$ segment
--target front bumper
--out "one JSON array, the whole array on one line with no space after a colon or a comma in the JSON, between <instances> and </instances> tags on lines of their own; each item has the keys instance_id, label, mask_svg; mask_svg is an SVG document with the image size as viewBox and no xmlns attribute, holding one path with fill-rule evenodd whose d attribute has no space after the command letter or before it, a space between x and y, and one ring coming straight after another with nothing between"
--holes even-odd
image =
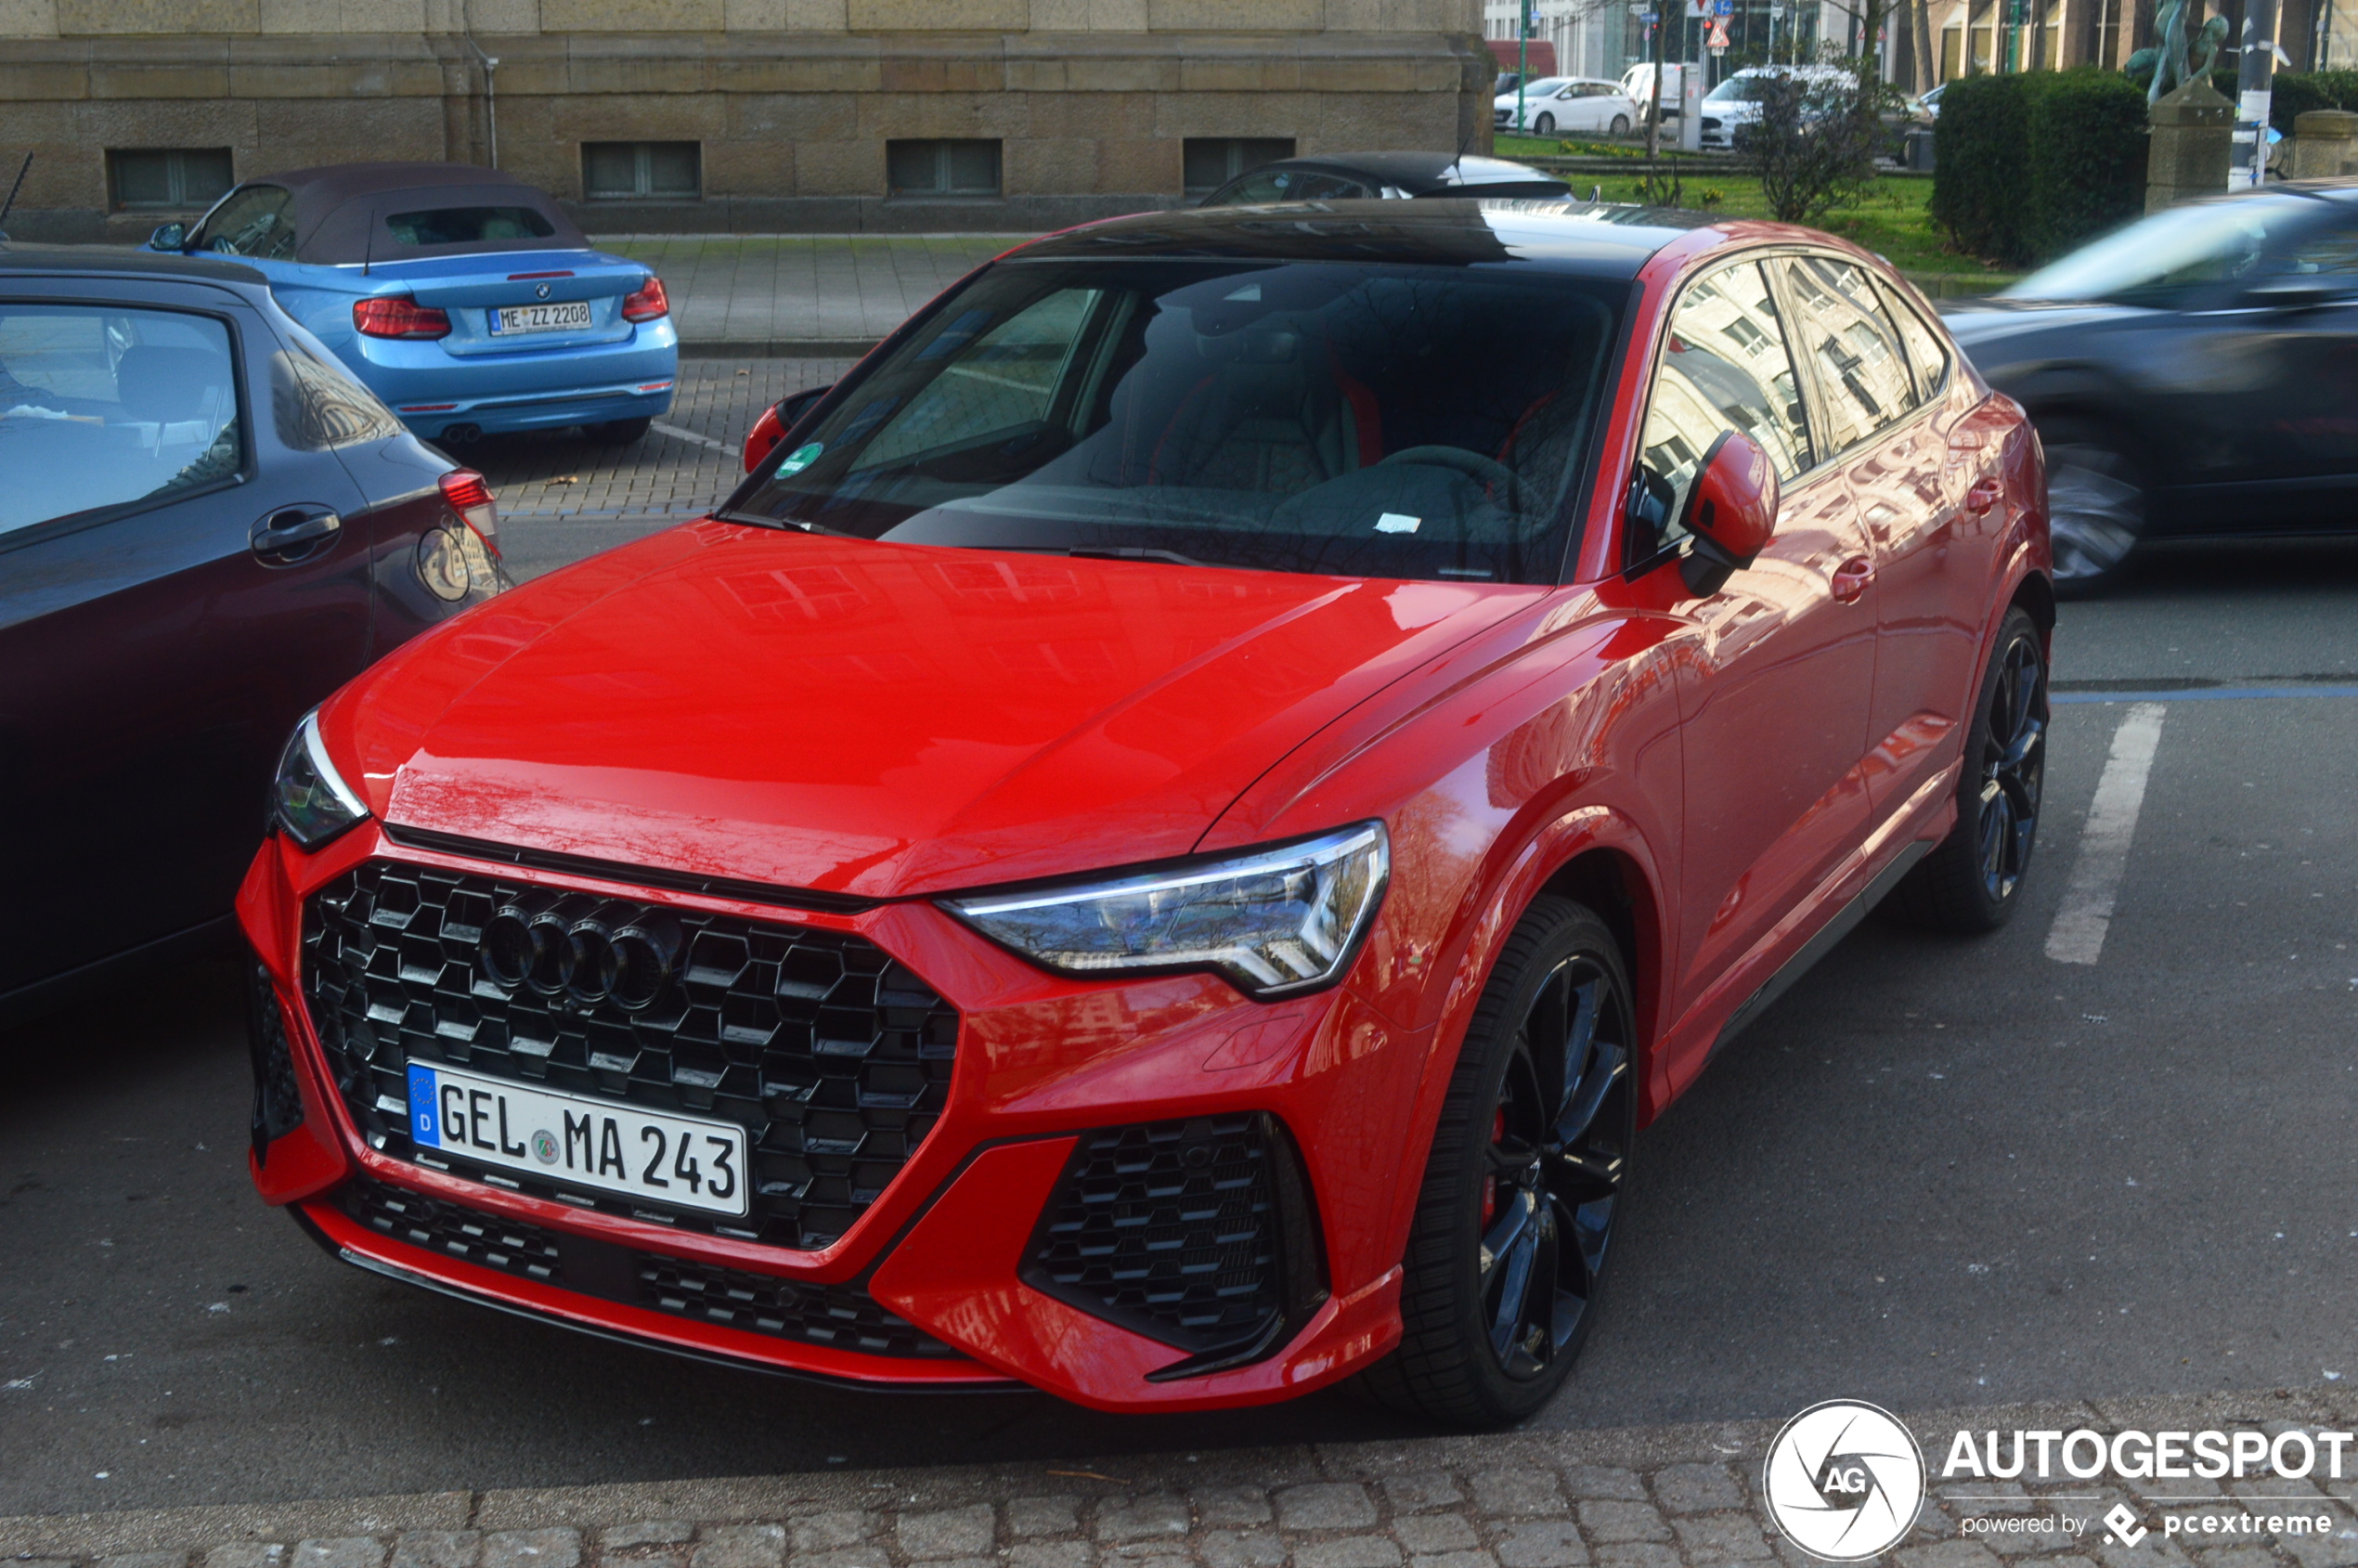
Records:
<instances>
[{"instance_id":1,"label":"front bumper","mask_svg":"<svg viewBox=\"0 0 2358 1568\"><path fill-rule=\"evenodd\" d=\"M1396 1342L1400 1251L1414 1188L1397 1168L1428 1041L1393 1027L1346 986L1314 997L1260 1005L1206 976L1085 985L1047 976L979 939L927 902L890 903L855 912L802 911L512 865L391 842L373 822L312 856L274 835L251 870L239 905L302 1101L299 1125L257 1117L254 1180L268 1200L295 1205L307 1228L348 1262L471 1300L672 1351L866 1387L986 1388L1018 1380L1086 1405L1119 1409L1214 1407L1285 1399L1348 1375ZM429 875L494 874L510 882L865 940L927 981L958 1013L956 1054L939 1119L866 1208L823 1245L783 1246L629 1212L585 1207L398 1157L402 1145L356 1116L305 997L305 901L358 867L389 864ZM1295 1175L1292 1216L1284 1222L1286 1309L1263 1343L1225 1356L1195 1354L1112 1288L1077 1287L1043 1260L1058 1208L1085 1167L1154 1186L1145 1163L1124 1164L1120 1134L1214 1143L1262 1124Z\"/></svg>"}]
</instances>

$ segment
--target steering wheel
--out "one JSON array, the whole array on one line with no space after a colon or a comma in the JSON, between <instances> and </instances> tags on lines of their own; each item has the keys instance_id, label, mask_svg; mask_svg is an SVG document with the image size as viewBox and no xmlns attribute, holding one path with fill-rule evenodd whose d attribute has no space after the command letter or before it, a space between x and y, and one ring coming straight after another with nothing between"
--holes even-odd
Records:
<instances>
[{"instance_id":1,"label":"steering wheel","mask_svg":"<svg viewBox=\"0 0 2358 1568\"><path fill-rule=\"evenodd\" d=\"M1491 486L1502 486L1511 505L1518 511L1530 511L1524 486L1519 475L1503 462L1481 453L1461 447L1440 445L1426 445L1406 448L1382 458L1377 467L1396 463L1419 463L1455 470Z\"/></svg>"}]
</instances>

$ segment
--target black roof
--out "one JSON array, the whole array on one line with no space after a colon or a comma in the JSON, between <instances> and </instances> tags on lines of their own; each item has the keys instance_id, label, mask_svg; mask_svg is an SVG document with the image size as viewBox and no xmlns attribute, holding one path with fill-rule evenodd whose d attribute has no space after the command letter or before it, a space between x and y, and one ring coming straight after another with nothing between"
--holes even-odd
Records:
<instances>
[{"instance_id":1,"label":"black roof","mask_svg":"<svg viewBox=\"0 0 2358 1568\"><path fill-rule=\"evenodd\" d=\"M159 276L183 279L192 279L267 287L267 278L255 268L231 261L107 248L49 249L0 245L0 272L35 274L67 273L97 276Z\"/></svg>"},{"instance_id":2,"label":"black roof","mask_svg":"<svg viewBox=\"0 0 2358 1568\"><path fill-rule=\"evenodd\" d=\"M1017 251L1011 260L1130 257L1373 262L1444 266L1521 263L1588 277L1631 279L1653 253L1680 235L1718 222L1708 214L1637 206L1552 201L1441 200L1408 201L1377 200L1209 208L1141 214L1097 223L1046 237Z\"/></svg>"},{"instance_id":3,"label":"black roof","mask_svg":"<svg viewBox=\"0 0 2358 1568\"><path fill-rule=\"evenodd\" d=\"M464 246L465 253L587 248L588 240L550 196L511 174L467 163L423 162L382 162L317 166L272 174L241 182L239 188L267 185L286 188L292 196L298 261L327 266L455 253L447 248L408 245L395 239L384 222L387 214L452 205L451 195L531 209L544 218L552 232L549 236L475 241Z\"/></svg>"},{"instance_id":4,"label":"black roof","mask_svg":"<svg viewBox=\"0 0 2358 1568\"><path fill-rule=\"evenodd\" d=\"M246 185L270 185L287 188L300 203L318 203L321 212L356 197L386 191L469 185L517 187L525 184L514 175L476 165L444 162L380 162L313 166L258 176L240 183Z\"/></svg>"},{"instance_id":5,"label":"black roof","mask_svg":"<svg viewBox=\"0 0 2358 1568\"><path fill-rule=\"evenodd\" d=\"M1565 182L1545 171L1492 156L1431 151L1377 151L1333 153L1281 160L1262 167L1319 169L1359 175L1419 194L1438 189L1505 183L1522 184L1537 181L1561 185Z\"/></svg>"}]
</instances>

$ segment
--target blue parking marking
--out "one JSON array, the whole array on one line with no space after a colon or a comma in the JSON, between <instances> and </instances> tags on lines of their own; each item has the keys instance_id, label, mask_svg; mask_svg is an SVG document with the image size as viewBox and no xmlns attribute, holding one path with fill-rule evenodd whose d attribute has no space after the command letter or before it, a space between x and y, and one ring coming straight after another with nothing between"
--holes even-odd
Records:
<instances>
[{"instance_id":1,"label":"blue parking marking","mask_svg":"<svg viewBox=\"0 0 2358 1568\"><path fill-rule=\"evenodd\" d=\"M2218 688L2130 692L2052 692L2050 701L2055 705L2270 699L2274 698L2301 698L2358 697L2358 685L2319 685L2310 686Z\"/></svg>"},{"instance_id":2,"label":"blue parking marking","mask_svg":"<svg viewBox=\"0 0 2358 1568\"><path fill-rule=\"evenodd\" d=\"M416 1145L437 1147L441 1147L435 1072L430 1068L413 1064L408 1068L408 1097L412 1140Z\"/></svg>"}]
</instances>

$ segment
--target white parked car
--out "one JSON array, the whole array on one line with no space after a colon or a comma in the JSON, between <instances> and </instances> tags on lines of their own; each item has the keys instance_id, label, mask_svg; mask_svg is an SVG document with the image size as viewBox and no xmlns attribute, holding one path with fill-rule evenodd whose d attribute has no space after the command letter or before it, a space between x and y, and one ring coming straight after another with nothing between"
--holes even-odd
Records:
<instances>
[{"instance_id":1,"label":"white parked car","mask_svg":"<svg viewBox=\"0 0 2358 1568\"><path fill-rule=\"evenodd\" d=\"M1540 136L1574 133L1600 133L1613 136L1626 136L1638 122L1639 108L1615 82L1575 78L1551 78L1525 85L1521 96L1522 117L1519 127L1516 119L1518 96L1511 92L1495 99L1495 123L1497 129L1522 129Z\"/></svg>"},{"instance_id":2,"label":"white parked car","mask_svg":"<svg viewBox=\"0 0 2358 1568\"><path fill-rule=\"evenodd\" d=\"M1642 110L1651 103L1655 90L1656 75L1659 71L1665 119L1675 119L1680 112L1683 76L1689 66L1676 62L1664 62L1659 65L1650 61L1632 66L1619 82L1620 90Z\"/></svg>"},{"instance_id":3,"label":"white parked car","mask_svg":"<svg viewBox=\"0 0 2358 1568\"><path fill-rule=\"evenodd\" d=\"M1851 81L1852 72L1835 66L1773 66L1746 68L1732 74L1703 97L1700 122L1700 144L1706 150L1733 150L1760 117L1760 83L1771 77L1796 79L1806 84Z\"/></svg>"}]
</instances>

